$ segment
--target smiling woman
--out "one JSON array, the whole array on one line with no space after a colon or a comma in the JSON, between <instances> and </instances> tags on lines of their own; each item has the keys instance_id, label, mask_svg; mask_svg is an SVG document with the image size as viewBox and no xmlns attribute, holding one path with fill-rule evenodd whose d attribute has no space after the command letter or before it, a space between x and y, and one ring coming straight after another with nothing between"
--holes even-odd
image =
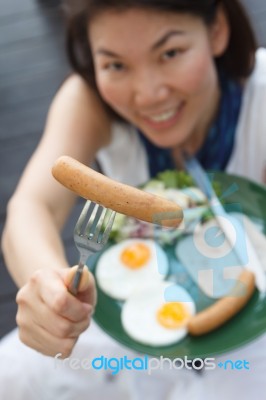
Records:
<instances>
[{"instance_id":1,"label":"smiling woman","mask_svg":"<svg viewBox=\"0 0 266 400\"><path fill-rule=\"evenodd\" d=\"M164 2L156 1L129 0L123 3L119 1L81 1L77 4L70 3L67 13L67 38L69 59L73 67L97 93L108 114L116 120L129 122L138 129L137 137L127 132L126 137L131 140L124 146L125 150L133 141L140 144L133 146L132 150L138 146L137 154L142 153L139 147L144 147L147 153L146 157L140 157L139 169L145 170L144 162L149 164L149 173L154 175L164 168L173 168L180 165L180 152L185 151L192 154L198 153L201 164L210 169L220 169L231 168L231 164L238 163L237 168L253 179L262 180L264 160L260 157L258 170L251 171L243 162L244 149L232 157L238 129L243 123L240 114L243 87L255 64L256 41L245 13L238 1L207 0L202 2L169 0ZM110 167L109 159L118 157L124 149L117 145L117 157L107 151L99 153L98 158L104 171ZM112 161L112 169L108 173L125 180L126 176L135 174L126 170L124 174L119 172ZM127 161L133 165L136 161L133 156ZM114 139L118 129L112 129ZM229 134L220 135L221 129ZM84 41L84 35L89 39ZM145 179L149 178L146 172Z\"/></svg>"},{"instance_id":2,"label":"smiling woman","mask_svg":"<svg viewBox=\"0 0 266 400\"><path fill-rule=\"evenodd\" d=\"M96 300L94 277L89 273L88 285L74 297L67 290L70 273L60 237L60 231L75 201L75 196L55 182L51 175L51 168L58 156L67 155L87 165L96 159L103 172L110 177L128 184L138 185L166 169L179 167L180 154L184 151L195 156L206 169L219 170L241 174L262 183L265 165L266 143L266 50L258 48L247 17L238 0L65 0L67 50L74 73L62 84L51 105L42 139L33 155L8 206L8 214L3 237L3 251L10 273L20 288L17 296L18 310L17 317L18 329L0 345L0 398L22 399L55 398L60 392L60 399L110 398L111 392L116 400L130 398L140 399L152 397L156 399L175 398L192 399L197 392L199 400L233 399L237 377L223 376L219 369L210 376L207 371L198 380L188 371L159 371L151 385L150 377L125 373L108 385L103 374L99 376L96 371L69 371L55 377L53 369L43 355L51 356L60 353L66 358L71 352L94 359L105 351L105 357L123 357L129 353L93 325L88 329ZM245 398L253 387L258 391L253 397L258 398L264 387L266 346L264 338L243 349L241 355L231 353L230 358L249 360L256 375L250 373L237 387L239 397ZM43 376L51 377L49 387Z\"/></svg>"},{"instance_id":3,"label":"smiling woman","mask_svg":"<svg viewBox=\"0 0 266 400\"><path fill-rule=\"evenodd\" d=\"M185 143L195 143L195 136L198 138L204 134L217 108L219 93L216 70L213 60L213 55L221 52L227 43L228 31L226 21L221 15L218 35L212 35L200 19L193 16L166 13L160 14L154 11L140 10L124 11L124 18L113 12L106 12L97 16L90 25L89 33L95 69L96 81L99 92L104 101L125 119L129 121L140 129L150 141L161 147L172 147ZM136 20L138 28L134 34L135 41L130 40L133 32L126 27L136 25ZM147 18L151 21L147 30ZM204 96L205 103L201 102Z\"/></svg>"}]
</instances>

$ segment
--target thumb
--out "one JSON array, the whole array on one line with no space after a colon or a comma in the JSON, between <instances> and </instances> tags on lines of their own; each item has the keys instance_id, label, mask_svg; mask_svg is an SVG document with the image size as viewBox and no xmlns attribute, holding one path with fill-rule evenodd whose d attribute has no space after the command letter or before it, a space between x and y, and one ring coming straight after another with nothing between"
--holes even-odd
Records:
<instances>
[{"instance_id":1,"label":"thumb","mask_svg":"<svg viewBox=\"0 0 266 400\"><path fill-rule=\"evenodd\" d=\"M80 301L92 304L94 307L96 303L96 291L94 278L91 272L89 271L87 266L85 265L83 269L81 279L78 288L78 292L76 296ZM78 265L75 265L67 270L66 272L65 270L65 276L63 277L64 283L67 288L69 288L74 278L76 272L78 268Z\"/></svg>"},{"instance_id":2,"label":"thumb","mask_svg":"<svg viewBox=\"0 0 266 400\"><path fill-rule=\"evenodd\" d=\"M90 280L89 275L89 271L86 265L85 265L83 269L81 277L78 288L78 292L82 292L88 289L90 283L89 280ZM76 272L78 268L78 265L76 265L68 269L67 273L64 278L64 282L67 288L68 288L71 286L71 282L72 284Z\"/></svg>"}]
</instances>

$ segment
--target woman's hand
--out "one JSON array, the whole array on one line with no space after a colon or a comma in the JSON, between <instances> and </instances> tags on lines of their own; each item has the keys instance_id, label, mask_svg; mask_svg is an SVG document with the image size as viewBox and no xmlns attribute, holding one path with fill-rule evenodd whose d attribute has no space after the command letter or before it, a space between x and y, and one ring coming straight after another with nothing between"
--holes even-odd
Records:
<instances>
[{"instance_id":1,"label":"woman's hand","mask_svg":"<svg viewBox=\"0 0 266 400\"><path fill-rule=\"evenodd\" d=\"M17 318L16 318L19 329L19 335L22 342L28 346L46 355L53 356L61 352L63 358L68 357L71 353L74 346L80 334L88 328L96 301L96 290L93 276L86 267L84 269L77 296L76 297L69 293L67 288L72 279L77 266L70 269L54 270L38 270L33 274L28 283L19 290L16 299L18 306Z\"/></svg>"}]
</instances>

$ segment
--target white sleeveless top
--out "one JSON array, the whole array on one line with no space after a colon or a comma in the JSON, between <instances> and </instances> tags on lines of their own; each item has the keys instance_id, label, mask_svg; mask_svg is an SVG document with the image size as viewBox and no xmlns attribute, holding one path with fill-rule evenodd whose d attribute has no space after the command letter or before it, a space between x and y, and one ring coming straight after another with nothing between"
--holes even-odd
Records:
<instances>
[{"instance_id":1,"label":"white sleeveless top","mask_svg":"<svg viewBox=\"0 0 266 400\"><path fill-rule=\"evenodd\" d=\"M226 170L229 173L244 176L260 183L266 183L265 179L266 159L266 49L260 48L256 54L256 66L244 89L243 99L236 134L235 146L230 160ZM143 183L149 179L148 161L146 151L134 127L125 123L114 123L112 129L112 139L111 144L99 151L97 157L104 173L108 176L119 181L133 185L137 185Z\"/></svg>"}]
</instances>

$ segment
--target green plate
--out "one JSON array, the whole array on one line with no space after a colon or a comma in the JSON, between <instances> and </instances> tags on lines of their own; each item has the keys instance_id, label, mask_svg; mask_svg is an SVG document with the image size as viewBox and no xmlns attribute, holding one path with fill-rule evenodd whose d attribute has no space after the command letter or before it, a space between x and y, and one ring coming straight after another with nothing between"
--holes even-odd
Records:
<instances>
[{"instance_id":1,"label":"green plate","mask_svg":"<svg viewBox=\"0 0 266 400\"><path fill-rule=\"evenodd\" d=\"M94 318L98 325L108 334L122 344L138 352L156 357L162 356L172 358L182 357L186 356L190 358L213 356L235 349L251 341L262 334L266 331L266 295L261 294L256 290L246 307L232 319L220 328L208 334L198 337L193 337L189 335L176 344L168 346L155 347L144 345L135 341L129 337L123 329L120 318L121 308L121 303L104 294L98 286L98 301L95 313ZM250 217L261 225L266 235L266 188L250 181L239 177L222 173L214 173L213 180L220 182L225 204L238 203L245 214ZM191 293L194 298L196 305L198 311L205 308L214 301L208 298L189 280L188 276L184 279L184 271L180 271L176 270L177 276L182 276L184 282L183 286ZM169 258L170 265L175 263L174 248L168 246L165 249ZM101 254L94 258L92 267L93 273L97 264L97 261ZM182 284L182 280L178 283Z\"/></svg>"}]
</instances>

